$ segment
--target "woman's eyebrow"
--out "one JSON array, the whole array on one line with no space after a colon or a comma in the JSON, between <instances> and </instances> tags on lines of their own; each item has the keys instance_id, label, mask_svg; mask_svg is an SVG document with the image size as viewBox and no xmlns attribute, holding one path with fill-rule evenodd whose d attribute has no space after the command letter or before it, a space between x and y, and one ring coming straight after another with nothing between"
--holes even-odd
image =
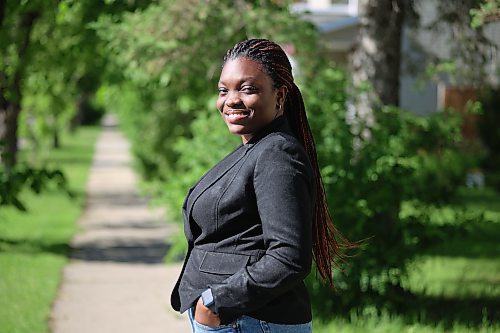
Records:
<instances>
[{"instance_id":1,"label":"woman's eyebrow","mask_svg":"<svg viewBox=\"0 0 500 333\"><path fill-rule=\"evenodd\" d=\"M239 84L250 81L251 82L255 81L255 76L247 76L249 77L244 77L240 79L237 81L238 83ZM217 83L220 85L225 85L226 83L222 80L221 80Z\"/></svg>"}]
</instances>

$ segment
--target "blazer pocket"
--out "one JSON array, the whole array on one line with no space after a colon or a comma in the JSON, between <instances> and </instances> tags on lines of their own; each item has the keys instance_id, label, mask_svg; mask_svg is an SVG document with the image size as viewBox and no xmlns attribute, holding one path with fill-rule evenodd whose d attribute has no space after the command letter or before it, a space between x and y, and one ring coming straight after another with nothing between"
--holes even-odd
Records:
<instances>
[{"instance_id":1,"label":"blazer pocket","mask_svg":"<svg viewBox=\"0 0 500 333\"><path fill-rule=\"evenodd\" d=\"M217 252L206 252L200 264L199 271L207 273L215 274L220 275L231 275L235 273L247 265L251 257L246 255L241 254L237 254Z\"/></svg>"}]
</instances>

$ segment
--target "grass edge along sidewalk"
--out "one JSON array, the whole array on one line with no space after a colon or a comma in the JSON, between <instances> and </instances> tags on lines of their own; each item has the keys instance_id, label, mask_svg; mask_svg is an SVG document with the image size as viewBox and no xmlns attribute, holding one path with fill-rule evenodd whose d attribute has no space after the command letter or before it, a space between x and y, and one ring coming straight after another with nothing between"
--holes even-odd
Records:
<instances>
[{"instance_id":1,"label":"grass edge along sidewalk","mask_svg":"<svg viewBox=\"0 0 500 333\"><path fill-rule=\"evenodd\" d=\"M47 166L62 169L67 179L70 189L76 194L76 198L70 198L64 193L55 189L36 195L28 191L22 193L22 199L29 210L26 214L9 207L1 207L0 215L0 333L39 333L48 332L48 320L53 300L57 293L61 277L61 270L68 261L69 242L77 230L76 221L83 211L85 199L85 186L91 163L97 138L100 131L100 127L81 127L72 135L67 134L62 137L62 148L49 150L46 160Z\"/></svg>"}]
</instances>

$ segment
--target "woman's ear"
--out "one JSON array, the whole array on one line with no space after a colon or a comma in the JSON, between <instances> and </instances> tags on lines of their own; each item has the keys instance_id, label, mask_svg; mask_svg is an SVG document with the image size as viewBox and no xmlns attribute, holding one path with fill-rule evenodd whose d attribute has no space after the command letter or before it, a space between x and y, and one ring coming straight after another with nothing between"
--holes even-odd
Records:
<instances>
[{"instance_id":1,"label":"woman's ear","mask_svg":"<svg viewBox=\"0 0 500 333\"><path fill-rule=\"evenodd\" d=\"M285 104L286 97L288 90L286 86L282 86L278 88L277 95L277 106L275 106L279 109L284 107L284 102Z\"/></svg>"}]
</instances>

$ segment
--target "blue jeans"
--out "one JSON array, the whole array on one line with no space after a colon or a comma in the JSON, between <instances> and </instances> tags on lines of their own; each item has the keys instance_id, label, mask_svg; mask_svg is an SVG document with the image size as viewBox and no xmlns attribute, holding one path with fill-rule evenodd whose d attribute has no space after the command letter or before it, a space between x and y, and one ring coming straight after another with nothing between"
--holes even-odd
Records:
<instances>
[{"instance_id":1,"label":"blue jeans","mask_svg":"<svg viewBox=\"0 0 500 333\"><path fill-rule=\"evenodd\" d=\"M205 333L209 332L226 333L312 333L312 323L288 325L284 324L275 324L260 320L247 316L241 316L231 323L226 325L222 325L213 328L199 323L195 321L193 316L194 308L188 309L188 314L193 333Z\"/></svg>"}]
</instances>

